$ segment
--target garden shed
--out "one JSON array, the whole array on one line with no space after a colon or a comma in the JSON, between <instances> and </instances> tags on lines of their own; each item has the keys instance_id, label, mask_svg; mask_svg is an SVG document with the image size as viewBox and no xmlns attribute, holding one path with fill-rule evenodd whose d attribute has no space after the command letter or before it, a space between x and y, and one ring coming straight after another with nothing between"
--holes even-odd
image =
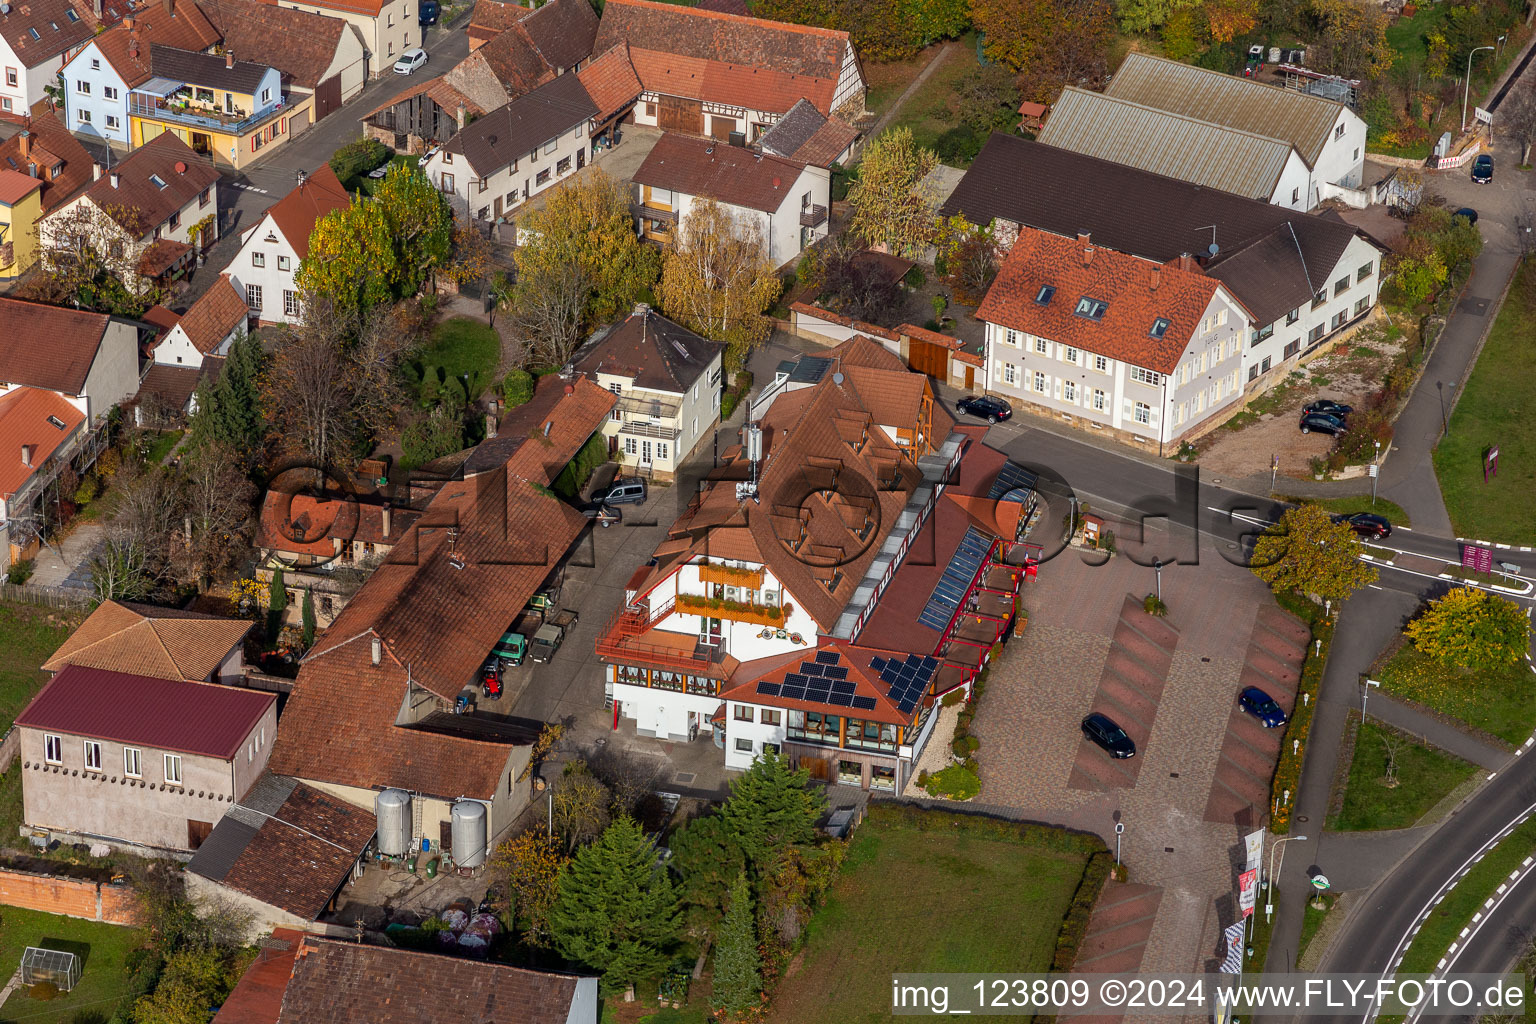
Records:
<instances>
[{"instance_id":1,"label":"garden shed","mask_svg":"<svg viewBox=\"0 0 1536 1024\"><path fill-rule=\"evenodd\" d=\"M78 983L82 969L79 957L69 952L29 946L25 948L21 962L21 980L23 985L30 986L46 982L52 983L61 992L69 992Z\"/></svg>"}]
</instances>

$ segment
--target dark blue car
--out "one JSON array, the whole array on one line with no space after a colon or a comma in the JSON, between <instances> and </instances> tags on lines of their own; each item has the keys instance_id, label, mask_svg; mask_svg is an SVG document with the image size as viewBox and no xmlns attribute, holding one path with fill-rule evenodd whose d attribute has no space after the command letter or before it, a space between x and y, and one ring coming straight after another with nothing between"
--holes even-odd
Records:
<instances>
[{"instance_id":1,"label":"dark blue car","mask_svg":"<svg viewBox=\"0 0 1536 1024\"><path fill-rule=\"evenodd\" d=\"M1288 720L1285 712L1267 693L1256 687L1247 687L1240 693L1239 702L1243 711L1254 716L1266 728L1278 728L1284 726Z\"/></svg>"}]
</instances>

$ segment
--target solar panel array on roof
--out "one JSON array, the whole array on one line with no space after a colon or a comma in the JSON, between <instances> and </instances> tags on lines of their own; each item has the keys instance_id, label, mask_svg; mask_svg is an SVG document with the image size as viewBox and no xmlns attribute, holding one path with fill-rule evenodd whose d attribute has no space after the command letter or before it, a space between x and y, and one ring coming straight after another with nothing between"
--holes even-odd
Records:
<instances>
[{"instance_id":1,"label":"solar panel array on roof","mask_svg":"<svg viewBox=\"0 0 1536 1024\"><path fill-rule=\"evenodd\" d=\"M935 657L912 654L901 660L893 659L885 661L872 659L871 668L876 669L876 662L880 663L878 670L881 681L889 687L888 697L904 713L910 713L931 684L933 677L939 666L939 660Z\"/></svg>"},{"instance_id":2,"label":"solar panel array on roof","mask_svg":"<svg viewBox=\"0 0 1536 1024\"><path fill-rule=\"evenodd\" d=\"M1012 461L1006 461L986 496L990 499L998 499L1008 492L1018 488L1025 488L1032 491L1037 488L1038 476Z\"/></svg>"},{"instance_id":3,"label":"solar panel array on roof","mask_svg":"<svg viewBox=\"0 0 1536 1024\"><path fill-rule=\"evenodd\" d=\"M940 578L927 604L917 620L930 628L941 631L948 626L991 547L991 541L988 535L973 526L968 529Z\"/></svg>"},{"instance_id":4,"label":"solar panel array on roof","mask_svg":"<svg viewBox=\"0 0 1536 1024\"><path fill-rule=\"evenodd\" d=\"M841 664L841 653L831 650L819 650L814 655L814 660L801 662L794 671L787 673L781 683L759 682L757 692L761 695L782 697L844 707L853 707L855 684L847 679L848 669Z\"/></svg>"}]
</instances>

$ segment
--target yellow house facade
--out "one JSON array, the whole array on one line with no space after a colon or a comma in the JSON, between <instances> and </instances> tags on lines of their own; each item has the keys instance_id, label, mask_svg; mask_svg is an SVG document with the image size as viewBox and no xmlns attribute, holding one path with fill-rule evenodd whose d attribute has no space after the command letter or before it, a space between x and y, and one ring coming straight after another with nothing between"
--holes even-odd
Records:
<instances>
[{"instance_id":1,"label":"yellow house facade","mask_svg":"<svg viewBox=\"0 0 1536 1024\"><path fill-rule=\"evenodd\" d=\"M137 149L163 133L173 134L196 153L206 156L220 166L241 169L308 126L313 117L313 94L283 92L279 71L265 65L154 45L155 77L134 88L127 97L131 147Z\"/></svg>"},{"instance_id":2,"label":"yellow house facade","mask_svg":"<svg viewBox=\"0 0 1536 1024\"><path fill-rule=\"evenodd\" d=\"M0 286L11 284L34 265L38 258L37 225L42 216L41 181L28 175L8 169L0 170Z\"/></svg>"}]
</instances>

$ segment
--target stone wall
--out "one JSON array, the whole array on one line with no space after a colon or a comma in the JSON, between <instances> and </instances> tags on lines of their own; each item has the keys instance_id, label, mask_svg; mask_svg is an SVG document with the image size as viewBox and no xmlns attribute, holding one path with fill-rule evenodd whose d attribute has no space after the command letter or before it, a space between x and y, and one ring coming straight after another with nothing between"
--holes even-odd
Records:
<instances>
[{"instance_id":1,"label":"stone wall","mask_svg":"<svg viewBox=\"0 0 1536 1024\"><path fill-rule=\"evenodd\" d=\"M86 879L36 873L0 867L0 904L48 913L107 923L129 926L136 924L137 904L132 890Z\"/></svg>"}]
</instances>

